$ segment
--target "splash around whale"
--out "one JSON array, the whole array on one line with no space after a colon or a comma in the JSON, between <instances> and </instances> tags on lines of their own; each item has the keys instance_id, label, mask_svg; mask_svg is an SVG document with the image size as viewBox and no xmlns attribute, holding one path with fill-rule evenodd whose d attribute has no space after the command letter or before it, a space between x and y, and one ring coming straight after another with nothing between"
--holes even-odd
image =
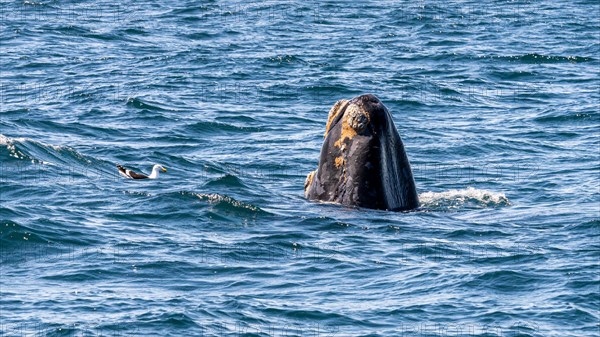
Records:
<instances>
[{"instance_id":1,"label":"splash around whale","mask_svg":"<svg viewBox=\"0 0 600 337\"><path fill-rule=\"evenodd\" d=\"M305 183L305 197L309 200L338 203L343 205L385 210L404 211L419 208L419 201L411 168L402 142L389 111L377 97L371 94L366 94L347 100L338 100L329 112L323 144L317 169L308 174Z\"/></svg>"}]
</instances>

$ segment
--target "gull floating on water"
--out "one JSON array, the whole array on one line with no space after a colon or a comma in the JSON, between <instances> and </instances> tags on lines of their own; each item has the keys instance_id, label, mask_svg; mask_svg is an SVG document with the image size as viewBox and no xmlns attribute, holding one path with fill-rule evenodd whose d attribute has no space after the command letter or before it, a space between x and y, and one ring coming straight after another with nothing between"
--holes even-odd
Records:
<instances>
[{"instance_id":1,"label":"gull floating on water","mask_svg":"<svg viewBox=\"0 0 600 337\"><path fill-rule=\"evenodd\" d=\"M137 173L125 168L117 163L117 167L118 169L120 174L127 178L134 179L154 179L158 178L159 172L159 171L166 172L167 172L167 169L162 166L158 164L154 165L152 171L152 172L149 176L147 175Z\"/></svg>"}]
</instances>

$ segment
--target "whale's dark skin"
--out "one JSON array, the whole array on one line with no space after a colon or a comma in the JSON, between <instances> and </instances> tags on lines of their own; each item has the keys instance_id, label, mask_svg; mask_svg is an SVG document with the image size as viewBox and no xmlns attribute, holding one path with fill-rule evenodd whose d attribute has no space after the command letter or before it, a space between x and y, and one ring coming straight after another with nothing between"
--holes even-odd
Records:
<instances>
[{"instance_id":1,"label":"whale's dark skin","mask_svg":"<svg viewBox=\"0 0 600 337\"><path fill-rule=\"evenodd\" d=\"M409 161L402 142L388 110L376 96L369 94L356 97L351 100L339 100L331 109L329 116L317 170L310 173L305 181L305 197L310 200L339 203L348 206L355 206L374 209L400 211L410 210L419 207L419 201Z\"/></svg>"}]
</instances>

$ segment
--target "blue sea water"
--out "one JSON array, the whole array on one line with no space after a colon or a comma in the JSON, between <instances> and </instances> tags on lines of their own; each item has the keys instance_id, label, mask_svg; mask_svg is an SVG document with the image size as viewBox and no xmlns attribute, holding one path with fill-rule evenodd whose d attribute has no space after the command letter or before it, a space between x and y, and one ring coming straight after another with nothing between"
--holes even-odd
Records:
<instances>
[{"instance_id":1,"label":"blue sea water","mask_svg":"<svg viewBox=\"0 0 600 337\"><path fill-rule=\"evenodd\" d=\"M597 1L363 1L162 1L1 1L0 6L0 336L599 336L600 330L600 6ZM302 195L305 175L316 168L328 110L337 100L365 93L375 93L391 111L411 162L423 208L401 213L352 208L306 201ZM169 170L154 181L129 181L117 175L116 162L147 174L154 163L164 164Z\"/></svg>"}]
</instances>

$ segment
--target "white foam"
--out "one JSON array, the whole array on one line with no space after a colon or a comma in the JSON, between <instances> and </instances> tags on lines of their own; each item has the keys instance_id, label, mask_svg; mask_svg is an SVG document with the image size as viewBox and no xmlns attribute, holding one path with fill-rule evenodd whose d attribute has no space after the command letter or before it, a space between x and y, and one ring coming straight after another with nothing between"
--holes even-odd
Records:
<instances>
[{"instance_id":1,"label":"white foam","mask_svg":"<svg viewBox=\"0 0 600 337\"><path fill-rule=\"evenodd\" d=\"M464 189L458 189L441 192L425 192L420 194L419 197L422 207L438 207L457 208L466 204L477 206L489 206L510 205L510 202L504 193L477 189L471 187Z\"/></svg>"},{"instance_id":2,"label":"white foam","mask_svg":"<svg viewBox=\"0 0 600 337\"><path fill-rule=\"evenodd\" d=\"M50 148L56 151L62 151L65 147L61 146L48 144L34 140L29 138L21 137L13 138L0 134L0 146L5 146L9 152L9 156L19 159L29 159L34 163L46 165L56 165L53 163L32 157L31 154L27 155L18 149L16 145L22 145L27 142Z\"/></svg>"},{"instance_id":3,"label":"white foam","mask_svg":"<svg viewBox=\"0 0 600 337\"><path fill-rule=\"evenodd\" d=\"M8 137L2 134L0 134L0 145L12 145L16 142L23 143L21 142L33 141L32 139L28 138L20 137L14 138Z\"/></svg>"},{"instance_id":4,"label":"white foam","mask_svg":"<svg viewBox=\"0 0 600 337\"><path fill-rule=\"evenodd\" d=\"M13 139L4 135L0 134L0 145L2 145L6 146L6 147L9 152L9 156L19 159L25 159L26 157L23 153L18 150L17 149L14 143L14 141L19 139Z\"/></svg>"},{"instance_id":5,"label":"white foam","mask_svg":"<svg viewBox=\"0 0 600 337\"><path fill-rule=\"evenodd\" d=\"M56 145L50 144L24 137L11 138L6 136L2 134L0 134L0 145L3 145L14 146L14 143L22 143L29 142L33 143L38 144L41 146L48 147L53 149L57 151L61 151L65 149L68 149L68 147L60 145Z\"/></svg>"},{"instance_id":6,"label":"white foam","mask_svg":"<svg viewBox=\"0 0 600 337\"><path fill-rule=\"evenodd\" d=\"M1 134L0 135L0 145L9 145L11 143L11 139Z\"/></svg>"},{"instance_id":7,"label":"white foam","mask_svg":"<svg viewBox=\"0 0 600 337\"><path fill-rule=\"evenodd\" d=\"M238 201L228 196L214 193L207 194L201 193L193 193L200 199L208 202L213 204L223 202L238 208L245 208L254 211L260 211L260 208L253 205Z\"/></svg>"}]
</instances>

